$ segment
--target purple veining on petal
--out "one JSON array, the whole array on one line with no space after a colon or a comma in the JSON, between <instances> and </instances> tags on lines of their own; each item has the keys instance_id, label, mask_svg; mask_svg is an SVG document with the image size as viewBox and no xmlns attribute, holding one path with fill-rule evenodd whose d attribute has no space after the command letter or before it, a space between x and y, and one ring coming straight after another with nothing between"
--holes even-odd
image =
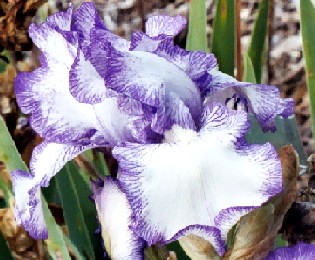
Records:
<instances>
[{"instance_id":1,"label":"purple veining on petal","mask_svg":"<svg viewBox=\"0 0 315 260\"><path fill-rule=\"evenodd\" d=\"M164 16L160 15L161 16L153 16L149 18L148 19L145 25L145 31L148 36L151 37L162 35L174 36L181 32L185 27L187 22L186 18L182 16L176 16L172 17L168 16Z\"/></svg>"},{"instance_id":2,"label":"purple veining on petal","mask_svg":"<svg viewBox=\"0 0 315 260\"><path fill-rule=\"evenodd\" d=\"M151 106L160 107L165 104L165 96L170 92L174 92L184 103L190 110L190 111L195 121L199 117L201 107L199 91L194 83L187 74L175 65L163 58L153 54L145 52L120 52L114 49L111 45L107 45L105 51L107 54L106 70L103 76L105 79L107 86L117 91L144 103ZM174 77L176 77L178 81L173 81Z\"/></svg>"},{"instance_id":3,"label":"purple veining on petal","mask_svg":"<svg viewBox=\"0 0 315 260\"><path fill-rule=\"evenodd\" d=\"M246 112L231 110L219 104L214 104L205 108L204 116L201 129L199 133L177 126L173 128L166 135L166 143L141 145L128 143L114 148L113 154L119 163L118 178L133 210L134 230L137 234L142 236L150 245L158 242L163 243L169 240L179 231L191 225L215 226L215 220L220 226L221 238L224 240L230 227L251 208L259 206L281 190L277 186L281 181L281 165L275 151L269 144L252 146L245 143L244 136L249 127L249 120ZM267 157L271 165L266 165ZM225 163L229 161L233 160L233 164ZM159 188L163 186L163 194ZM167 211L167 215L160 213ZM198 211L198 215L192 213ZM176 209L172 206L176 204Z\"/></svg>"},{"instance_id":4,"label":"purple veining on petal","mask_svg":"<svg viewBox=\"0 0 315 260\"><path fill-rule=\"evenodd\" d=\"M72 17L73 11L73 5L69 5L71 6L65 11L61 11L54 14L48 17L45 23L46 23L52 27L53 28L65 31L70 31Z\"/></svg>"},{"instance_id":5,"label":"purple veining on petal","mask_svg":"<svg viewBox=\"0 0 315 260\"><path fill-rule=\"evenodd\" d=\"M309 244L299 243L299 244L289 247L284 247L278 248L274 251L270 253L266 260L279 260L283 259L283 260L287 259L308 260L315 259L315 245L313 244Z\"/></svg>"},{"instance_id":6,"label":"purple veining on petal","mask_svg":"<svg viewBox=\"0 0 315 260\"><path fill-rule=\"evenodd\" d=\"M116 92L110 89L106 88L104 80L95 69L93 65L85 58L82 51L78 50L77 56L72 65L69 73L70 87L69 89L71 94L80 102L83 103L95 104L104 101L106 98L118 96Z\"/></svg>"},{"instance_id":7,"label":"purple veining on petal","mask_svg":"<svg viewBox=\"0 0 315 260\"><path fill-rule=\"evenodd\" d=\"M185 129L189 129L196 130L197 128L189 109L177 96L177 95L171 92L166 97L165 106L160 107L152 112L150 120L151 122L151 129L156 133L163 135L165 131L170 130L175 124Z\"/></svg>"},{"instance_id":8,"label":"purple veining on petal","mask_svg":"<svg viewBox=\"0 0 315 260\"><path fill-rule=\"evenodd\" d=\"M71 27L71 29L78 32L79 34L79 38L83 41L90 41L90 31L95 28L98 28L102 30L107 30L103 22L98 14L96 9L94 3L86 2L80 6L78 10L74 13L73 17L73 21Z\"/></svg>"},{"instance_id":9,"label":"purple veining on petal","mask_svg":"<svg viewBox=\"0 0 315 260\"><path fill-rule=\"evenodd\" d=\"M130 42L121 37L116 35L109 31L103 30L101 30L97 28L92 28L91 31L91 42L95 43L94 44L98 44L98 46L102 47L107 44L109 43L115 48L118 50L123 51L128 51L130 46ZM93 45L92 45L89 47L93 48Z\"/></svg>"},{"instance_id":10,"label":"purple veining on petal","mask_svg":"<svg viewBox=\"0 0 315 260\"><path fill-rule=\"evenodd\" d=\"M15 217L18 225L23 225L24 227L34 239L48 239L48 232L44 217L41 211L42 209L40 188L37 185L37 190L33 190L31 193L30 184L34 177L30 174L24 171L20 170L16 170L12 172L11 171L11 175L13 190L15 194Z\"/></svg>"},{"instance_id":11,"label":"purple veining on petal","mask_svg":"<svg viewBox=\"0 0 315 260\"><path fill-rule=\"evenodd\" d=\"M277 87L267 85L238 82L233 78L220 72L214 70L211 74L213 77L212 83L208 86L208 90L202 93L206 99L206 103L211 102L220 102L224 104L226 99L236 93L246 98L248 107L248 112L253 114L261 126L263 131L275 131L275 118L279 115L287 117L293 113L294 104L292 99L285 99L281 98L280 93Z\"/></svg>"},{"instance_id":12,"label":"purple veining on petal","mask_svg":"<svg viewBox=\"0 0 315 260\"><path fill-rule=\"evenodd\" d=\"M46 239L48 235L47 227L45 223L42 209L42 205L40 188L48 186L51 178L70 160L72 159L82 152L95 146L96 145L82 146L75 146L53 143L49 143L45 141L34 149L30 165L31 174L27 174L26 172L20 170L16 170L11 173L11 175L13 186L13 190L15 194L15 211L17 223L23 225L33 238L38 239Z\"/></svg>"},{"instance_id":13,"label":"purple veining on petal","mask_svg":"<svg viewBox=\"0 0 315 260\"><path fill-rule=\"evenodd\" d=\"M227 139L233 140L234 143L238 143L239 140L242 139L249 129L250 127L250 121L248 115L243 111L239 111L231 110L224 106L218 103L210 103L205 108L201 119L202 131L208 131L215 132L228 133L227 137L224 139L229 140Z\"/></svg>"},{"instance_id":14,"label":"purple veining on petal","mask_svg":"<svg viewBox=\"0 0 315 260\"><path fill-rule=\"evenodd\" d=\"M216 59L213 54L207 54L202 51L187 51L173 44L172 41L167 41L165 40L159 44L157 49L153 52L160 56L165 58L180 68L187 73L192 80L196 83L199 88L200 92L203 93L207 87L211 84L212 78L211 74L208 72L217 65Z\"/></svg>"},{"instance_id":15,"label":"purple veining on petal","mask_svg":"<svg viewBox=\"0 0 315 260\"><path fill-rule=\"evenodd\" d=\"M224 242L225 243L227 239L227 235L229 231L235 223L237 223L240 218L256 208L257 207L249 206L238 206L236 207L232 207L225 209L221 210L219 214L215 217L215 224L218 229L221 230L222 238Z\"/></svg>"},{"instance_id":16,"label":"purple veining on petal","mask_svg":"<svg viewBox=\"0 0 315 260\"><path fill-rule=\"evenodd\" d=\"M133 34L131 38L130 46L130 50L133 51L139 51L152 52L156 51L160 44L165 41L169 43L173 43L173 39L164 35L162 35L154 37L150 37L146 34L142 32L138 31Z\"/></svg>"}]
</instances>

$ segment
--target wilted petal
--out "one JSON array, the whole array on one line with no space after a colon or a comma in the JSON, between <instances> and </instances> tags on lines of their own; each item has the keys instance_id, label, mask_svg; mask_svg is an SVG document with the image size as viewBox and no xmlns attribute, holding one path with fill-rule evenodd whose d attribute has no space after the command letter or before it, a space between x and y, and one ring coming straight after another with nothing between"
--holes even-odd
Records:
<instances>
[{"instance_id":1,"label":"wilted petal","mask_svg":"<svg viewBox=\"0 0 315 260\"><path fill-rule=\"evenodd\" d=\"M209 244L209 241L213 247L219 255L223 254L225 250L225 246L224 242L221 237L221 233L219 229L215 227L196 225L191 225L193 226L189 226L184 229L179 231L174 237L169 240L172 241L180 239L180 243L182 246L182 241L184 241L188 242L189 238L196 237L202 238L206 240ZM209 258L209 255L205 256Z\"/></svg>"},{"instance_id":2,"label":"wilted petal","mask_svg":"<svg viewBox=\"0 0 315 260\"><path fill-rule=\"evenodd\" d=\"M30 168L32 174L30 174L20 170L16 170L11 173L11 175L13 186L13 190L15 194L15 214L18 225L23 225L33 238L38 239L47 239L48 235L47 227L45 223L42 208L40 187L47 187L51 178L69 161L85 150L94 147L92 146L74 146L44 142L35 148L32 157Z\"/></svg>"},{"instance_id":3,"label":"wilted petal","mask_svg":"<svg viewBox=\"0 0 315 260\"><path fill-rule=\"evenodd\" d=\"M153 37L161 35L174 36L181 32L185 27L187 22L186 18L182 16L176 16L172 17L168 16L153 16L149 18L145 24L145 29L146 33L149 37Z\"/></svg>"},{"instance_id":4,"label":"wilted petal","mask_svg":"<svg viewBox=\"0 0 315 260\"><path fill-rule=\"evenodd\" d=\"M101 226L102 235L105 245L106 250L111 259L124 260L132 259L137 260L143 259L144 242L141 238L137 237L133 231L129 228L132 224L131 215L132 212L125 194L121 190L117 180L107 177L104 182L104 184L101 188L97 183L92 183L92 188L94 195L98 216Z\"/></svg>"},{"instance_id":5,"label":"wilted petal","mask_svg":"<svg viewBox=\"0 0 315 260\"><path fill-rule=\"evenodd\" d=\"M259 206L271 196L281 191L281 166L275 150L270 144L260 145L248 145L244 142L243 137L249 127L247 114L242 111L232 111L221 105L215 105L207 108L204 114L203 125L199 133L189 130L185 130L176 126L165 134L165 143L156 145L152 144L144 145L128 144L124 147L114 147L113 154L119 162L119 178L127 195L135 217L136 230L149 244L168 241L178 232L192 225L197 225L217 227L221 229L221 239L226 238L226 233L239 218L254 207Z\"/></svg>"},{"instance_id":6,"label":"wilted petal","mask_svg":"<svg viewBox=\"0 0 315 260\"><path fill-rule=\"evenodd\" d=\"M275 118L279 115L285 117L287 117L293 114L294 104L293 99L289 98L287 99L281 98L280 93L277 87L261 84L255 84L237 81L232 77L221 72L216 69L213 69L210 74L212 75L212 81L202 93L206 98L206 102L212 103L213 102L220 102L224 104L227 98L231 98L235 93L242 97L246 98L248 107L248 112L253 114L261 126L264 132L269 130L275 131Z\"/></svg>"},{"instance_id":7,"label":"wilted petal","mask_svg":"<svg viewBox=\"0 0 315 260\"><path fill-rule=\"evenodd\" d=\"M274 260L289 259L293 259L308 260L315 259L315 245L311 244L305 244L301 243L291 247L284 247L276 249L275 251L270 253L270 255L265 259L268 260Z\"/></svg>"}]
</instances>

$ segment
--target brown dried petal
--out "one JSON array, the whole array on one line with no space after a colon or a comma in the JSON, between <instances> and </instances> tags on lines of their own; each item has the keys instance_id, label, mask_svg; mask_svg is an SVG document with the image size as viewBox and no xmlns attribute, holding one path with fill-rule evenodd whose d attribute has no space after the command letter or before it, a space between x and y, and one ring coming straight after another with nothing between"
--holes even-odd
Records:
<instances>
[{"instance_id":1,"label":"brown dried petal","mask_svg":"<svg viewBox=\"0 0 315 260\"><path fill-rule=\"evenodd\" d=\"M193 235L189 235L179 239L179 242L181 246L184 250L187 255L192 259L205 260L210 260L215 259L219 257L213 246L207 241L202 238L198 236Z\"/></svg>"}]
</instances>

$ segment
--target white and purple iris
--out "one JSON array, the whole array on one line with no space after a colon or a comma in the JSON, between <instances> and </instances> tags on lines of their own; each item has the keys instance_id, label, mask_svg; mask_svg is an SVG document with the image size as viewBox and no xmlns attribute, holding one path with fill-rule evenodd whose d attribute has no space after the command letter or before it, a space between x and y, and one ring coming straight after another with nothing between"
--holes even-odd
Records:
<instances>
[{"instance_id":1,"label":"white and purple iris","mask_svg":"<svg viewBox=\"0 0 315 260\"><path fill-rule=\"evenodd\" d=\"M148 19L146 26L146 33L136 32L129 42L109 32L99 17L92 3L84 3L75 13L72 8L49 17L41 26L31 25L29 32L34 42L41 51L41 67L30 73L20 73L15 80L17 101L22 111L30 115L31 126L44 138L44 142L34 149L30 167L31 175L17 169L11 174L16 198L15 212L18 223L24 226L34 238L41 239L47 238L47 229L41 207L40 188L48 186L50 180L67 162L86 150L97 147L113 147L113 155L119 162L118 178L105 181L104 188L94 187L97 208L100 216L104 216L104 221L100 221L106 230L107 238L111 240L112 258L121 257L118 244L123 245L124 255L141 258L144 240L148 245L156 243L167 243L187 234L194 234L208 239L220 254L224 253L227 233L240 217L281 191L281 165L276 152L271 144L249 145L244 137L250 126L248 112L254 115L264 131L275 130L274 118L279 115L287 117L293 113L293 103L291 99L282 99L276 87L238 82L233 78L218 71L215 56L199 51L186 51L174 45L173 38L186 26L186 19L182 17L155 16ZM230 97L242 100L247 110L231 110L225 104ZM114 214L124 214L120 218L128 235L116 237L115 226L119 227Z\"/></svg>"},{"instance_id":2,"label":"white and purple iris","mask_svg":"<svg viewBox=\"0 0 315 260\"><path fill-rule=\"evenodd\" d=\"M315 259L315 245L313 244L307 244L301 243L290 247L281 247L270 253L266 260L308 260Z\"/></svg>"}]
</instances>

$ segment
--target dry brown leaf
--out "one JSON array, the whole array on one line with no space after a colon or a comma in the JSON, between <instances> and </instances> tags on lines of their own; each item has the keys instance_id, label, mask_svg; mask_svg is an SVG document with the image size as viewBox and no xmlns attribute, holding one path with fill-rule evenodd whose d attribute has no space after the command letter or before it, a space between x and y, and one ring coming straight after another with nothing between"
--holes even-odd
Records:
<instances>
[{"instance_id":1,"label":"dry brown leaf","mask_svg":"<svg viewBox=\"0 0 315 260\"><path fill-rule=\"evenodd\" d=\"M189 257L194 260L211 260L215 259L219 257L213 246L207 241L204 239L198 236L193 235L189 235L179 239L179 242L181 246Z\"/></svg>"},{"instance_id":2,"label":"dry brown leaf","mask_svg":"<svg viewBox=\"0 0 315 260\"><path fill-rule=\"evenodd\" d=\"M29 50L32 48L32 44L27 32L33 16L35 15L37 8L48 0L5 0L0 2L0 47L3 47L8 50Z\"/></svg>"},{"instance_id":3,"label":"dry brown leaf","mask_svg":"<svg viewBox=\"0 0 315 260\"><path fill-rule=\"evenodd\" d=\"M279 153L282 165L283 183L283 191L269 200L270 201L261 207L254 210L241 218L237 225L233 246L228 251L224 256L223 259L233 260L236 259L262 259L267 256L269 251L272 250L275 239L282 224L284 216L295 200L297 191L296 186L296 180L299 173L299 161L292 145L289 145L282 148Z\"/></svg>"}]
</instances>

